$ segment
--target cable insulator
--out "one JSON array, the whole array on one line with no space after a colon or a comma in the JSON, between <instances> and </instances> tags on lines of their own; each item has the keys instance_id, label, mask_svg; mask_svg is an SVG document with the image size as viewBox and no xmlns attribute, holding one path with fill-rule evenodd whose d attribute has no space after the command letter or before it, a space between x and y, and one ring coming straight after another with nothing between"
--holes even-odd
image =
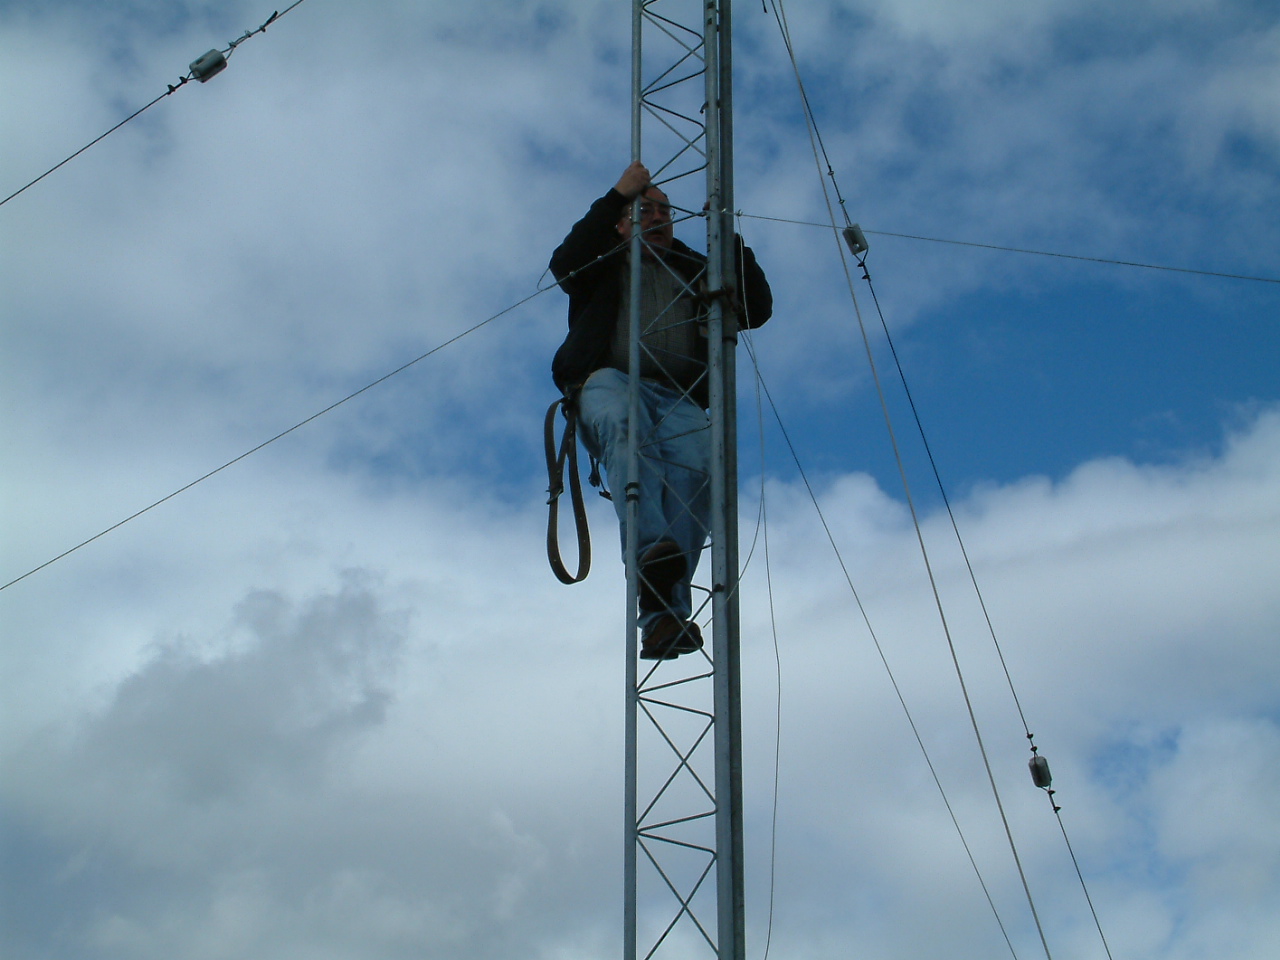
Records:
<instances>
[{"instance_id":1,"label":"cable insulator","mask_svg":"<svg viewBox=\"0 0 1280 960\"><path fill-rule=\"evenodd\" d=\"M1052 779L1048 762L1046 758L1037 754L1029 760L1029 767L1034 785L1039 788L1046 789L1050 787Z\"/></svg>"},{"instance_id":2,"label":"cable insulator","mask_svg":"<svg viewBox=\"0 0 1280 960\"><path fill-rule=\"evenodd\" d=\"M227 61L223 54L217 49L212 49L190 64L191 73L193 77L203 83L219 73L227 67Z\"/></svg>"},{"instance_id":3,"label":"cable insulator","mask_svg":"<svg viewBox=\"0 0 1280 960\"><path fill-rule=\"evenodd\" d=\"M857 258L868 251L869 246L864 234L859 225L855 223L844 228L842 234L853 256Z\"/></svg>"}]
</instances>

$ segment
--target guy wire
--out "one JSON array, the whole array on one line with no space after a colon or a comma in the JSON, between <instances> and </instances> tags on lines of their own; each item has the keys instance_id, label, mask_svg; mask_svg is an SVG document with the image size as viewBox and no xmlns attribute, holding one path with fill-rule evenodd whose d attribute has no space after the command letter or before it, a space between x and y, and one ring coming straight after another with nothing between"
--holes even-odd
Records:
<instances>
[{"instance_id":1,"label":"guy wire","mask_svg":"<svg viewBox=\"0 0 1280 960\"><path fill-rule=\"evenodd\" d=\"M403 372L554 288L553 286L538 288L535 292L485 319L360 388L192 481L17 577L0 586L0 592L59 561L247 458Z\"/></svg>"},{"instance_id":2,"label":"guy wire","mask_svg":"<svg viewBox=\"0 0 1280 960\"><path fill-rule=\"evenodd\" d=\"M13 199L86 151L111 134L143 113L161 100L175 92L194 78L194 70L181 77L177 83L168 85L167 91L136 111L78 150L8 196L0 200L0 207ZM228 60L238 45L260 33L264 33L268 26L300 5L306 0L297 0L282 11L276 11L260 26L252 31L247 31L239 38L231 43L222 53Z\"/></svg>"},{"instance_id":3,"label":"guy wire","mask_svg":"<svg viewBox=\"0 0 1280 960\"><path fill-rule=\"evenodd\" d=\"M822 172L815 136L816 120L809 110L806 96L805 119L833 231L867 357L869 367L879 400L895 459L938 614L977 745L1016 868L1047 960L1053 960L1050 949L1008 819L981 732L935 578L887 402L875 363L868 333L859 308L843 244L835 227L835 216ZM793 51L783 12L778 18L787 50ZM803 80L792 52L792 60L797 83L803 93ZM780 0L772 0L777 8L781 6Z\"/></svg>"},{"instance_id":4,"label":"guy wire","mask_svg":"<svg viewBox=\"0 0 1280 960\"><path fill-rule=\"evenodd\" d=\"M864 234L1000 251L1145 269L1265 283L1280 284L1280 278L1205 270L1101 257L1015 247L981 242L931 237L863 228ZM739 212L740 217L832 230L832 224L744 213Z\"/></svg>"},{"instance_id":5,"label":"guy wire","mask_svg":"<svg viewBox=\"0 0 1280 960\"><path fill-rule=\"evenodd\" d=\"M778 425L779 429L841 571L913 735L997 923L1012 955L1017 960L1017 956L1003 922L928 750L878 636L870 620L833 533L828 523L797 451L760 369L760 365L749 338L744 338L744 344L752 361L754 373Z\"/></svg>"}]
</instances>

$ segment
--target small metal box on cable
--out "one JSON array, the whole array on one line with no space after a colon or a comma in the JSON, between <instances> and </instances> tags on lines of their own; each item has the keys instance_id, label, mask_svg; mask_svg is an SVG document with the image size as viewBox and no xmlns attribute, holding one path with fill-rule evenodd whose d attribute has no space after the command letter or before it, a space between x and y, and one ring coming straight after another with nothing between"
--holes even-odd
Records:
<instances>
[{"instance_id":1,"label":"small metal box on cable","mask_svg":"<svg viewBox=\"0 0 1280 960\"><path fill-rule=\"evenodd\" d=\"M191 77L204 83L225 69L228 63L222 52L216 49L212 49L190 64Z\"/></svg>"},{"instance_id":2,"label":"small metal box on cable","mask_svg":"<svg viewBox=\"0 0 1280 960\"><path fill-rule=\"evenodd\" d=\"M1052 778L1047 759L1037 753L1030 758L1029 767L1032 779L1035 786L1042 789L1048 789L1052 783Z\"/></svg>"},{"instance_id":3,"label":"small metal box on cable","mask_svg":"<svg viewBox=\"0 0 1280 960\"><path fill-rule=\"evenodd\" d=\"M858 259L870 249L864 234L859 225L855 223L844 228L842 235L853 256Z\"/></svg>"}]
</instances>

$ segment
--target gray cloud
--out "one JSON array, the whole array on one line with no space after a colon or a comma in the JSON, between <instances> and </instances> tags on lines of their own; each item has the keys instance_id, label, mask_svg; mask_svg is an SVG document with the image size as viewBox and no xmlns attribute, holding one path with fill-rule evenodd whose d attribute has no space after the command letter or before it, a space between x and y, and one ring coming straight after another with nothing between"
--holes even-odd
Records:
<instances>
[{"instance_id":1,"label":"gray cloud","mask_svg":"<svg viewBox=\"0 0 1280 960\"><path fill-rule=\"evenodd\" d=\"M232 643L246 648L206 662L179 642L164 645L150 664L122 683L108 712L94 724L79 750L90 766L158 787L192 804L237 793L262 774L309 777L342 739L377 726L384 716L389 694L382 685L402 642L394 625L384 623L372 596L350 584L340 595L315 599L296 614L282 595L272 592L255 593L241 603L231 629Z\"/></svg>"}]
</instances>

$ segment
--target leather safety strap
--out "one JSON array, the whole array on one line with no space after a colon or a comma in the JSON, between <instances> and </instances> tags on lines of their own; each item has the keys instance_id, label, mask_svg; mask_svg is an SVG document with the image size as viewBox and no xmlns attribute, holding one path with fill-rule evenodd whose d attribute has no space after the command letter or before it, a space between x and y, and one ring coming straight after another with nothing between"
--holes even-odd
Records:
<instances>
[{"instance_id":1,"label":"leather safety strap","mask_svg":"<svg viewBox=\"0 0 1280 960\"><path fill-rule=\"evenodd\" d=\"M561 397L551 404L546 415L544 427L544 445L549 477L548 498L549 512L546 543L548 558L552 571L561 582L567 585L580 582L586 578L590 570L591 556L590 535L578 468L576 432L577 427L576 410L572 403ZM569 482L578 546L578 571L570 575L561 557L558 539L558 499L564 491L564 475L567 463ZM555 421L558 408L563 408L566 421L564 433L558 449L555 440Z\"/></svg>"}]
</instances>

